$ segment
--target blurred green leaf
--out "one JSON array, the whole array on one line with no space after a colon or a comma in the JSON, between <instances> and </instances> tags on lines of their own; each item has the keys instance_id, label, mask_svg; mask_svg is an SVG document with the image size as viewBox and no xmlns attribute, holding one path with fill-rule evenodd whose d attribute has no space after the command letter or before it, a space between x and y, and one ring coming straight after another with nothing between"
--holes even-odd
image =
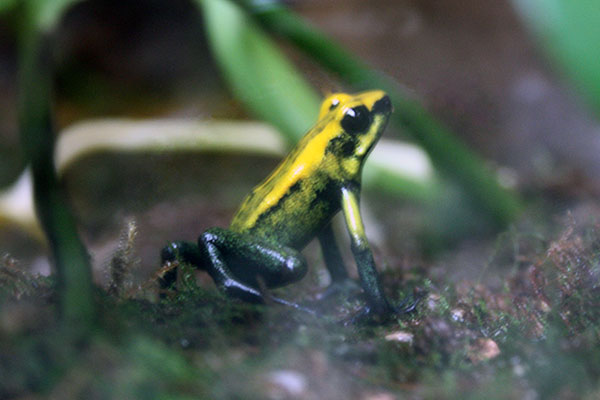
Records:
<instances>
[{"instance_id":1,"label":"blurred green leaf","mask_svg":"<svg viewBox=\"0 0 600 400\"><path fill-rule=\"evenodd\" d=\"M296 143L316 121L320 104L320 96L306 81L303 76L287 59L272 41L236 3L226 0L196 0L202 9L209 38L215 57L219 63L226 79L235 95L258 117L272 124L285 135L290 145ZM436 185L431 176L410 176L388 160L376 160L381 149L376 148L365 168L365 185L373 183L378 187L392 193L407 195L411 198L422 198L424 194L438 193L431 188Z\"/></svg>"},{"instance_id":2,"label":"blurred green leaf","mask_svg":"<svg viewBox=\"0 0 600 400\"><path fill-rule=\"evenodd\" d=\"M520 202L514 193L501 187L495 175L486 166L484 160L470 150L445 126L441 123L416 100L407 94L403 87L395 80L370 68L359 59L278 2L270 0L235 0L268 31L276 34L288 40L327 69L335 73L358 89L367 89L378 88L386 91L392 100L395 110L391 119L391 123L408 132L429 155L436 168L445 176L458 183L482 217L478 223L485 219L498 227L503 227L510 223L521 209Z\"/></svg>"},{"instance_id":3,"label":"blurred green leaf","mask_svg":"<svg viewBox=\"0 0 600 400\"><path fill-rule=\"evenodd\" d=\"M0 1L0 13L4 12L8 10L9 10L16 5L19 0L4 0Z\"/></svg>"},{"instance_id":4,"label":"blurred green leaf","mask_svg":"<svg viewBox=\"0 0 600 400\"><path fill-rule=\"evenodd\" d=\"M79 238L75 221L70 209L64 188L55 173L53 157L55 136L52 109L53 81L53 60L52 56L53 42L51 32L68 6L77 0L30 0L24 2L25 8L23 13L19 14L18 51L18 112L19 132L24 156L31 167L34 199L37 215L50 245L57 278L57 290L59 301L59 308L66 330L75 337L84 337L90 333L96 321L91 271L87 250Z\"/></svg>"},{"instance_id":5,"label":"blurred green leaf","mask_svg":"<svg viewBox=\"0 0 600 400\"><path fill-rule=\"evenodd\" d=\"M559 64L561 69L572 79L579 91L585 95L596 111L600 114L600 0L512 0L515 6L529 26L538 36L545 50L550 54L551 58Z\"/></svg>"},{"instance_id":6,"label":"blurred green leaf","mask_svg":"<svg viewBox=\"0 0 600 400\"><path fill-rule=\"evenodd\" d=\"M36 27L39 32L46 32L54 28L62 16L66 8L82 0L20 0L25 7L26 12L26 16ZM9 3L17 3L19 0L8 0ZM2 5L0 5L0 11L2 11Z\"/></svg>"},{"instance_id":7,"label":"blurred green leaf","mask_svg":"<svg viewBox=\"0 0 600 400\"><path fill-rule=\"evenodd\" d=\"M271 123L287 136L289 143L296 143L316 120L320 103L320 98L291 63L287 60L272 42L238 6L227 0L196 0L202 8L209 39L214 54L223 72L235 95L257 116Z\"/></svg>"}]
</instances>

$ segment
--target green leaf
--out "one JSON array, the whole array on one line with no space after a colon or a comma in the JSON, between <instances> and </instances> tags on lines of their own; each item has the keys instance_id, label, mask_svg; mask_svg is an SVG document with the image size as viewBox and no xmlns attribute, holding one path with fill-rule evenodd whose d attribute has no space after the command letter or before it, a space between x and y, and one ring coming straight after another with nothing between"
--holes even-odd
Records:
<instances>
[{"instance_id":1,"label":"green leaf","mask_svg":"<svg viewBox=\"0 0 600 400\"><path fill-rule=\"evenodd\" d=\"M59 21L66 9L82 0L21 0L26 7L27 17L35 24L36 28L39 32L47 32L53 29Z\"/></svg>"},{"instance_id":2,"label":"green leaf","mask_svg":"<svg viewBox=\"0 0 600 400\"><path fill-rule=\"evenodd\" d=\"M9 10L15 6L19 0L0 0L0 13L5 12Z\"/></svg>"},{"instance_id":3,"label":"green leaf","mask_svg":"<svg viewBox=\"0 0 600 400\"><path fill-rule=\"evenodd\" d=\"M226 0L196 0L202 9L210 43L214 54L235 96L241 100L256 116L271 123L287 136L289 143L297 142L311 126L317 118L320 101L318 94L306 82L298 71L282 54L276 46L236 4Z\"/></svg>"},{"instance_id":4,"label":"green leaf","mask_svg":"<svg viewBox=\"0 0 600 400\"><path fill-rule=\"evenodd\" d=\"M19 129L24 156L31 167L34 200L38 217L49 243L57 276L57 289L60 311L64 327L75 337L83 337L91 332L96 320L91 269L87 252L78 235L75 221L70 209L65 191L54 170L53 159L55 133L52 119L53 70L52 49L53 41L50 32L59 20L66 7L75 2L64 0L51 1L31 0L26 2L25 12L20 15L18 71Z\"/></svg>"}]
</instances>

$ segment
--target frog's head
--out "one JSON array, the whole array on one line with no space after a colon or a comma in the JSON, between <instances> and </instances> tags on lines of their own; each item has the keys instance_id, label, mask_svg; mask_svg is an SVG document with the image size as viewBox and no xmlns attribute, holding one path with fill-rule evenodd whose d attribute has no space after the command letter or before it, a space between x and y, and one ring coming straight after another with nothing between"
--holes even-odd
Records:
<instances>
[{"instance_id":1,"label":"frog's head","mask_svg":"<svg viewBox=\"0 0 600 400\"><path fill-rule=\"evenodd\" d=\"M382 134L386 126L392 110L391 101L384 91L377 90L353 94L337 93L329 96L325 99L321 107L319 121L325 125L324 131L328 131L329 141L326 151L334 153L342 163L347 171L352 174L359 173L364 161Z\"/></svg>"}]
</instances>

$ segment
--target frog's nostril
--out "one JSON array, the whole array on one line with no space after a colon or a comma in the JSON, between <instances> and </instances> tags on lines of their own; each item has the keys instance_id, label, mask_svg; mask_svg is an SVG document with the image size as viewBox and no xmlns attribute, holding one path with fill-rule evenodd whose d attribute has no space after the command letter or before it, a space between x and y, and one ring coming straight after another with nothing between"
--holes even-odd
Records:
<instances>
[{"instance_id":1,"label":"frog's nostril","mask_svg":"<svg viewBox=\"0 0 600 400\"><path fill-rule=\"evenodd\" d=\"M392 105L389 96L386 95L380 99L376 102L375 103L372 110L373 113L389 113L392 109Z\"/></svg>"}]
</instances>

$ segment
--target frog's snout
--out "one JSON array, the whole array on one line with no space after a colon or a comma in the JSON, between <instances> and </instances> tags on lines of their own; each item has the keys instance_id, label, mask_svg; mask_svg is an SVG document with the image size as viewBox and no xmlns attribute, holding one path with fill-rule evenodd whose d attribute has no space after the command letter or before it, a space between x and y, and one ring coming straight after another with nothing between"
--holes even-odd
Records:
<instances>
[{"instance_id":1,"label":"frog's snout","mask_svg":"<svg viewBox=\"0 0 600 400\"><path fill-rule=\"evenodd\" d=\"M372 113L389 114L392 110L392 104L390 99L388 95L384 95L381 99L377 100L373 106L372 111Z\"/></svg>"}]
</instances>

